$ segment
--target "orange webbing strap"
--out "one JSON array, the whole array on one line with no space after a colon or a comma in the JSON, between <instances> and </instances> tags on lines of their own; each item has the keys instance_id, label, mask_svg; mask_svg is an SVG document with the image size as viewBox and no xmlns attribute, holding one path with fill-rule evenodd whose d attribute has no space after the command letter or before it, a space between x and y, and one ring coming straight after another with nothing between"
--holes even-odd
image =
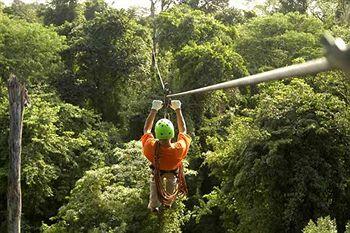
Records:
<instances>
[{"instance_id":1,"label":"orange webbing strap","mask_svg":"<svg viewBox=\"0 0 350 233\"><path fill-rule=\"evenodd\" d=\"M174 201L176 200L177 195L185 195L189 192L188 191L183 171L183 167L182 163L180 164L177 182L178 182L178 186L175 190L174 193L169 193L164 187L161 176L159 166L159 159L160 157L159 152L160 144L158 140L156 142L154 161L155 170L154 168L154 177L157 189L158 198L161 203L166 206L171 206Z\"/></svg>"}]
</instances>

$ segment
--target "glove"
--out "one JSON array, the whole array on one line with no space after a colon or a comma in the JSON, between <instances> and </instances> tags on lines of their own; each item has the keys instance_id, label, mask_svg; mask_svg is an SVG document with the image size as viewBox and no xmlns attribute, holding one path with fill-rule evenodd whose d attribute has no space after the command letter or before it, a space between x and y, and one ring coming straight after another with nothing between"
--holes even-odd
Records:
<instances>
[{"instance_id":1,"label":"glove","mask_svg":"<svg viewBox=\"0 0 350 233\"><path fill-rule=\"evenodd\" d=\"M150 108L157 111L160 110L163 106L163 102L160 100L153 100L152 104L152 108Z\"/></svg>"},{"instance_id":2,"label":"glove","mask_svg":"<svg viewBox=\"0 0 350 233\"><path fill-rule=\"evenodd\" d=\"M173 110L176 110L181 108L181 102L178 100L172 100L170 106Z\"/></svg>"}]
</instances>

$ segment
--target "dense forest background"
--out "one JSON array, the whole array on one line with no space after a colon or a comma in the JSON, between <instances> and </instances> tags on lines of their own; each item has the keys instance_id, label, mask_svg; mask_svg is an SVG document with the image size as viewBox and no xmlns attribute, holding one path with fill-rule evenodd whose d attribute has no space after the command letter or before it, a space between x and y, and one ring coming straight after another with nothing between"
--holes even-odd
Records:
<instances>
[{"instance_id":1,"label":"dense forest background","mask_svg":"<svg viewBox=\"0 0 350 233\"><path fill-rule=\"evenodd\" d=\"M193 142L186 161L189 197L178 200L173 208L158 216L147 211L149 170L148 163L141 153L140 139L144 122L153 99L163 99L163 94L152 63L152 46L156 46L159 67L172 92L182 91L230 80L323 56L320 38L325 31L350 43L350 3L346 0L269 0L250 11L230 8L227 0L156 1L157 14L139 9L114 9L102 0L89 0L81 3L76 0L53 0L46 4L28 4L15 0L11 6L0 5L0 232L6 232L6 204L9 122L7 88L8 73L15 73L29 90L31 106L25 110L22 154L23 232L138 232L202 232L272 233L283 232L345 232L350 216L350 80L340 71L333 71L305 77L180 98L188 127Z\"/></svg>"}]
</instances>

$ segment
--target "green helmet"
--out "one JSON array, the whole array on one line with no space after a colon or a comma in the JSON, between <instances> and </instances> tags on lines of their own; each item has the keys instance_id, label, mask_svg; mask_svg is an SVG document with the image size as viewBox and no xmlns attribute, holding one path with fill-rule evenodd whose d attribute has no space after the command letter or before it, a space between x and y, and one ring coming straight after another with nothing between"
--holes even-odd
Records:
<instances>
[{"instance_id":1,"label":"green helmet","mask_svg":"<svg viewBox=\"0 0 350 233\"><path fill-rule=\"evenodd\" d=\"M158 120L155 126L155 134L157 139L170 139L174 137L174 127L171 121L165 118Z\"/></svg>"}]
</instances>

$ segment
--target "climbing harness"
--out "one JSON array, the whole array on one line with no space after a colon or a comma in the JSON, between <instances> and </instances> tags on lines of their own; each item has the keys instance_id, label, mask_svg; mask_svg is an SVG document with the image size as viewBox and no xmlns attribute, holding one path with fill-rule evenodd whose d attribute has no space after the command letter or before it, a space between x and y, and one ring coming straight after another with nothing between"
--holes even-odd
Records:
<instances>
[{"instance_id":1,"label":"climbing harness","mask_svg":"<svg viewBox=\"0 0 350 233\"><path fill-rule=\"evenodd\" d=\"M187 186L183 170L183 165L181 161L178 171L167 171L163 171L159 169L160 161L160 156L161 156L159 152L160 146L160 142L157 140L156 142L154 158L154 168L153 172L154 178L156 185L158 197L159 201L165 206L167 207L171 207L172 203L176 200L177 196L186 195L188 192ZM175 173L177 172L177 187L176 187L174 192L170 193L164 188L162 176L165 172Z\"/></svg>"},{"instance_id":2,"label":"climbing harness","mask_svg":"<svg viewBox=\"0 0 350 233\"><path fill-rule=\"evenodd\" d=\"M350 75L350 47L347 47L342 39L339 38L335 39L329 35L325 35L321 41L325 48L326 52L325 57L313 60L300 64L293 65L257 74L209 86L192 90L174 94L167 95L167 97L175 97L192 94L198 93L202 93L222 89L224 89L242 86L256 84L263 82L293 77L304 76L309 74L313 74L330 70L336 68L341 69Z\"/></svg>"}]
</instances>

